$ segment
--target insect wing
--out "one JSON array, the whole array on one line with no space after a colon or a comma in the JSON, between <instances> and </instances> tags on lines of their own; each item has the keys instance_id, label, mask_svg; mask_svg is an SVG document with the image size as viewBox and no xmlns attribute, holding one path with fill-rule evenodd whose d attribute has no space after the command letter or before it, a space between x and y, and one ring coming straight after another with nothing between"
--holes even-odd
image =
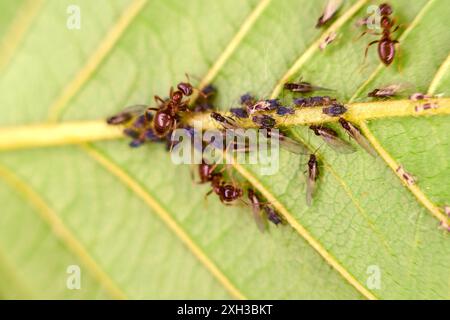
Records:
<instances>
[{"instance_id":1,"label":"insect wing","mask_svg":"<svg viewBox=\"0 0 450 320\"><path fill-rule=\"evenodd\" d=\"M278 140L280 145L285 149L295 154L309 154L309 151L307 147L302 143L298 141L292 139L286 136L280 132L277 133L271 130L269 136L274 138Z\"/></svg>"},{"instance_id":2,"label":"insect wing","mask_svg":"<svg viewBox=\"0 0 450 320\"><path fill-rule=\"evenodd\" d=\"M133 119L135 117L144 113L144 112L148 106L146 105L134 105L129 107L128 107L123 110L117 114L108 118L106 123L113 125L118 125L126 123Z\"/></svg>"},{"instance_id":3,"label":"insect wing","mask_svg":"<svg viewBox=\"0 0 450 320\"><path fill-rule=\"evenodd\" d=\"M350 123L348 122L349 127L349 131L348 132L362 148L364 148L371 156L376 157L377 155L376 151L373 148L368 140L363 136L359 130Z\"/></svg>"},{"instance_id":4,"label":"insect wing","mask_svg":"<svg viewBox=\"0 0 450 320\"><path fill-rule=\"evenodd\" d=\"M343 140L337 136L327 131L322 128L323 129L319 129L319 131L320 135L325 142L332 148L336 151L340 153L347 154L355 152L356 150L351 144Z\"/></svg>"},{"instance_id":5,"label":"insect wing","mask_svg":"<svg viewBox=\"0 0 450 320\"><path fill-rule=\"evenodd\" d=\"M317 162L315 165L311 167L308 168L308 177L306 185L306 204L311 207L314 193L316 186L316 182L318 174Z\"/></svg>"}]
</instances>

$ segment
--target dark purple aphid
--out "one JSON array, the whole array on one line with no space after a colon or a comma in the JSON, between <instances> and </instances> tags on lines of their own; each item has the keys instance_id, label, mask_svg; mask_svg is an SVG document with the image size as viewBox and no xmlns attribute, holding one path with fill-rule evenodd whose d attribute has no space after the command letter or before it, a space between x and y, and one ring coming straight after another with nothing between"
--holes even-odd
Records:
<instances>
[{"instance_id":1,"label":"dark purple aphid","mask_svg":"<svg viewBox=\"0 0 450 320\"><path fill-rule=\"evenodd\" d=\"M342 115L343 114L347 111L347 109L344 105L337 103L333 103L332 105L328 107L324 107L322 110L323 113L333 117L337 117Z\"/></svg>"},{"instance_id":2,"label":"dark purple aphid","mask_svg":"<svg viewBox=\"0 0 450 320\"><path fill-rule=\"evenodd\" d=\"M312 96L314 97L310 97L294 99L294 104L299 107L312 107L329 105L336 102L336 99L332 98L328 96Z\"/></svg>"},{"instance_id":3,"label":"dark purple aphid","mask_svg":"<svg viewBox=\"0 0 450 320\"><path fill-rule=\"evenodd\" d=\"M271 206L267 205L265 205L264 208L265 211L268 219L270 221L274 224L277 225L283 222L282 218L279 215Z\"/></svg>"},{"instance_id":4,"label":"dark purple aphid","mask_svg":"<svg viewBox=\"0 0 450 320\"><path fill-rule=\"evenodd\" d=\"M309 207L310 206L312 205L312 201L314 193L316 187L316 183L319 175L318 162L316 156L313 154L311 154L308 163L308 177L307 181L306 202Z\"/></svg>"},{"instance_id":5,"label":"dark purple aphid","mask_svg":"<svg viewBox=\"0 0 450 320\"><path fill-rule=\"evenodd\" d=\"M252 121L256 124L262 129L271 129L275 127L276 125L276 120L270 116L266 115L255 115L257 116L253 116Z\"/></svg>"},{"instance_id":6,"label":"dark purple aphid","mask_svg":"<svg viewBox=\"0 0 450 320\"><path fill-rule=\"evenodd\" d=\"M248 106L254 104L255 98L248 93L246 93L240 97L240 103L245 106Z\"/></svg>"},{"instance_id":7,"label":"dark purple aphid","mask_svg":"<svg viewBox=\"0 0 450 320\"><path fill-rule=\"evenodd\" d=\"M248 118L249 116L246 110L242 108L231 108L230 111L233 115L239 118Z\"/></svg>"},{"instance_id":8,"label":"dark purple aphid","mask_svg":"<svg viewBox=\"0 0 450 320\"><path fill-rule=\"evenodd\" d=\"M369 142L353 124L347 121L343 118L339 118L339 122L345 131L362 147L368 152L371 156L376 157L377 154Z\"/></svg>"},{"instance_id":9,"label":"dark purple aphid","mask_svg":"<svg viewBox=\"0 0 450 320\"><path fill-rule=\"evenodd\" d=\"M355 148L350 144L342 139L338 136L337 132L329 128L321 126L317 126L311 125L310 128L316 135L321 137L326 143L336 151L342 153L346 154L355 152Z\"/></svg>"},{"instance_id":10,"label":"dark purple aphid","mask_svg":"<svg viewBox=\"0 0 450 320\"><path fill-rule=\"evenodd\" d=\"M278 106L276 113L281 116L282 116L290 114L294 114L295 112L295 110L294 109L282 106L280 106L279 108Z\"/></svg>"}]
</instances>

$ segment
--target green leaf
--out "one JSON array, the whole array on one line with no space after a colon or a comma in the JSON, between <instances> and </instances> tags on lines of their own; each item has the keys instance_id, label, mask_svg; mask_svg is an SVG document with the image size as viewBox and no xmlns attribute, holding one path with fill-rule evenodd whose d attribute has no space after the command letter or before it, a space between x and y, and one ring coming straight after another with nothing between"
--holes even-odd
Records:
<instances>
[{"instance_id":1,"label":"green leaf","mask_svg":"<svg viewBox=\"0 0 450 320\"><path fill-rule=\"evenodd\" d=\"M139 298L378 299L449 299L449 263L448 234L438 228L442 205L449 204L449 155L448 115L425 116L417 113L409 117L384 118L358 123L381 155L375 159L359 149L354 155L338 155L324 145L318 151L321 176L312 208L305 205L305 158L282 152L279 172L273 176L260 176L257 166L236 166L237 170L265 195L290 222L261 234L254 224L249 209L242 206L225 207L213 196L203 200L209 186L195 185L186 166L174 166L163 146L151 145L133 150L122 140L63 146L1 151L0 156L0 289L1 298ZM390 68L381 67L374 47L363 67L364 46L375 36L355 40L360 30L353 25L365 14L369 1L346 1L331 29L337 31L340 37L321 53L316 43L327 31L313 28L325 2L303 0L263 1L250 0L194 1L102 1L75 1L81 10L81 30L66 29L68 1L47 1L35 6L32 0L16 5L4 1L0 5L2 15L14 17L0 24L1 39L16 39L0 51L0 99L2 127L21 126L25 130L35 123L100 120L130 104L151 102L153 94L163 95L188 72L192 78L214 83L219 89L219 104L224 110L237 103L240 95L249 91L261 97L271 97L286 76L302 77L334 90L341 101L364 101L368 90L390 83L410 83L416 91L444 92L450 83L449 61L450 37L447 30L450 8L443 0L391 1L400 25L400 54ZM323 143L303 127L291 128L292 134L315 150ZM81 290L67 289L68 268L71 264L81 267ZM394 170L400 164L417 178L417 185L406 186ZM372 287L373 269L380 272L380 286Z\"/></svg>"}]
</instances>

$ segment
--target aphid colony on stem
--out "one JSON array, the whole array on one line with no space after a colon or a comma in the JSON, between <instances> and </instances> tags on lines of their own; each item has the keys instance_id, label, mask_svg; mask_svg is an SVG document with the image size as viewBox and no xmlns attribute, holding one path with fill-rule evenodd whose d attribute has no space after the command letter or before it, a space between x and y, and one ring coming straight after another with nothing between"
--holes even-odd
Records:
<instances>
[{"instance_id":1,"label":"aphid colony on stem","mask_svg":"<svg viewBox=\"0 0 450 320\"><path fill-rule=\"evenodd\" d=\"M222 138L225 142L229 130L239 136L243 130L242 122L252 123L258 132L263 132L267 138L275 138L283 149L295 154L309 156L306 166L306 204L311 207L320 175L320 156L311 147L289 137L288 132L280 130L283 124L281 119L295 116L310 108L320 108L322 114L336 119L345 133L372 156L376 157L377 153L356 125L345 119L347 107L335 98L327 95L312 95L318 91L335 91L300 79L298 82L285 82L283 88L294 96L291 105L286 105L279 99L258 99L249 93L243 94L240 98L240 106L231 108L228 114L217 112L211 102L217 90L210 85L203 88L194 102L190 100L195 88L188 82L179 82L175 90L171 87L168 98L154 97L157 106L137 105L130 107L107 119L107 123L113 125L125 125L124 134L132 139L130 146L137 147L147 142L165 142L168 149L172 149L174 143L171 138L173 131L177 128L190 128L184 116L195 113L209 113L211 119L215 121ZM259 230L265 230L266 220L278 225L284 221L272 203L267 202L257 190L249 187L247 183L234 179L231 174L231 165L227 164L210 163L203 158L198 167L199 184L209 184L211 188L206 196L215 193L223 205L230 205L240 203L250 207ZM376 33L369 29L362 34L372 34L382 36L379 40L372 41L366 46L365 58L371 45L378 44L378 54L381 61L388 67L395 59L397 40L392 40L392 33L396 31L395 22L391 17L393 10L389 4L384 3L378 6L381 33ZM356 148L339 136L338 132L320 123L309 124L309 129L335 151L344 154L355 152ZM325 25L334 18L342 3L342 0L329 0L315 27L319 28ZM400 84L393 84L375 89L368 93L368 97L386 99L395 97L405 86ZM415 178L400 166L396 171L407 185L415 184ZM415 107L416 113L440 107L435 102L425 102ZM321 51L337 37L336 32L332 29L319 46ZM433 98L424 94L416 93L410 96L411 101L420 101ZM358 21L359 26L369 26L370 16ZM239 152L249 152L249 147L244 144ZM239 146L232 144L232 148L237 152ZM224 155L230 146L220 150Z\"/></svg>"}]
</instances>

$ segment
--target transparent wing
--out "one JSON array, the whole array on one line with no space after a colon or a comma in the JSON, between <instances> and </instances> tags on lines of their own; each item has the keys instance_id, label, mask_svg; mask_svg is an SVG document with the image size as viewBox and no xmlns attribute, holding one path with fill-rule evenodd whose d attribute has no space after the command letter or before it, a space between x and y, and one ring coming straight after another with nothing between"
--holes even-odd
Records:
<instances>
[{"instance_id":1,"label":"transparent wing","mask_svg":"<svg viewBox=\"0 0 450 320\"><path fill-rule=\"evenodd\" d=\"M320 135L325 142L332 148L336 151L340 153L347 154L355 152L356 150L351 144L346 141L343 140L337 136L331 134L327 132L322 130L321 132L320 130Z\"/></svg>"},{"instance_id":2,"label":"transparent wing","mask_svg":"<svg viewBox=\"0 0 450 320\"><path fill-rule=\"evenodd\" d=\"M306 202L307 206L311 206L312 205L312 201L316 185L316 181L310 176L308 176L306 186Z\"/></svg>"},{"instance_id":3,"label":"transparent wing","mask_svg":"<svg viewBox=\"0 0 450 320\"><path fill-rule=\"evenodd\" d=\"M138 116L144 113L144 111L149 107L146 105L134 105L126 108L120 112L108 118L107 121L108 124L116 125L123 124L128 122L137 116Z\"/></svg>"},{"instance_id":4,"label":"transparent wing","mask_svg":"<svg viewBox=\"0 0 450 320\"><path fill-rule=\"evenodd\" d=\"M289 151L296 154L309 154L309 151L307 147L302 143L298 141L292 139L280 132L270 131L270 132L269 136L273 137L279 141L280 146Z\"/></svg>"},{"instance_id":5,"label":"transparent wing","mask_svg":"<svg viewBox=\"0 0 450 320\"><path fill-rule=\"evenodd\" d=\"M371 156L376 157L377 153L373 148L368 140L363 136L359 130L350 123L349 122L350 131L349 133L361 147L365 149Z\"/></svg>"}]
</instances>

